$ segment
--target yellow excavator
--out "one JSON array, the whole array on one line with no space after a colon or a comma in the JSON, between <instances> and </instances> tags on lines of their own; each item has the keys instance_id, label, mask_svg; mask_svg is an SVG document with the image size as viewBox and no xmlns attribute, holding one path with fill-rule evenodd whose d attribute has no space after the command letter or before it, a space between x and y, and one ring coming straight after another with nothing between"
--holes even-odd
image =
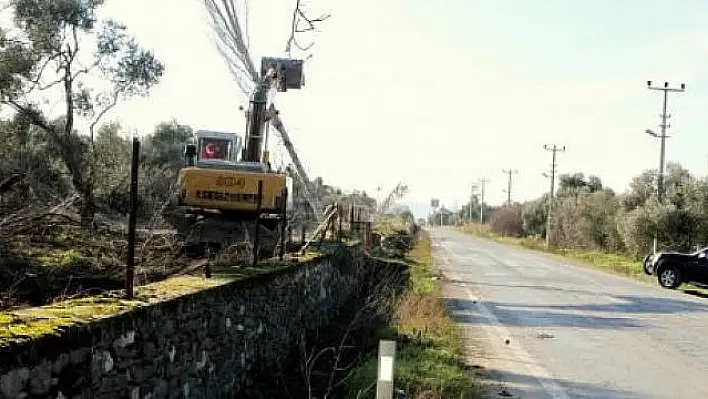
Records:
<instances>
[{"instance_id":1,"label":"yellow excavator","mask_svg":"<svg viewBox=\"0 0 708 399\"><path fill-rule=\"evenodd\" d=\"M302 88L303 82L303 61L295 59L264 57L261 63L261 79L257 84L246 112L246 133L244 142L237 133L199 129L185 146L185 166L179 172L174 193L162 208L163 218L175 228L183 238L187 247L196 248L201 252L206 248L217 250L233 244L247 242L253 245L255 257L259 252L279 250L282 257L288 212L291 205L292 180L284 171L272 170L267 149L268 125L274 107L267 108L273 93Z\"/></svg>"}]
</instances>

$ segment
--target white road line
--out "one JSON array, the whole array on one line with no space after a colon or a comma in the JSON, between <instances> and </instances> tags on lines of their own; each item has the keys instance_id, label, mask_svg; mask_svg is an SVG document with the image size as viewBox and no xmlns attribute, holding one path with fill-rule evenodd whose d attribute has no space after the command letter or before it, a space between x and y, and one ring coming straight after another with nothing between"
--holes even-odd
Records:
<instances>
[{"instance_id":1,"label":"white road line","mask_svg":"<svg viewBox=\"0 0 708 399\"><path fill-rule=\"evenodd\" d=\"M496 352L500 354L510 349L516 360L523 364L529 373L539 384L552 399L569 399L569 397L564 389L558 384L554 382L552 374L542 366L525 350L521 344L510 340L508 345L502 346L500 338L505 337L511 337L510 332L498 319L483 303L482 298L474 294L469 287L465 286L463 288L466 293L468 298L476 306L480 313L487 321L487 325L481 326L484 330ZM446 256L446 261L449 265L450 257L455 258L456 254L451 250L443 246L443 250L453 256ZM462 276L453 273L449 273L450 277L457 281L462 281Z\"/></svg>"},{"instance_id":2,"label":"white road line","mask_svg":"<svg viewBox=\"0 0 708 399\"><path fill-rule=\"evenodd\" d=\"M511 337L510 332L482 302L481 298L477 297L470 289L465 287L464 289L468 297L476 306L482 315L487 319L488 325L482 326L497 352L501 353L507 348L512 351L515 358L526 367L529 373L550 396L554 399L569 399L569 397L561 386L554 382L552 374L547 370L536 362L536 360L525 350L521 344L511 340L506 347L502 346L499 339L501 337Z\"/></svg>"}]
</instances>

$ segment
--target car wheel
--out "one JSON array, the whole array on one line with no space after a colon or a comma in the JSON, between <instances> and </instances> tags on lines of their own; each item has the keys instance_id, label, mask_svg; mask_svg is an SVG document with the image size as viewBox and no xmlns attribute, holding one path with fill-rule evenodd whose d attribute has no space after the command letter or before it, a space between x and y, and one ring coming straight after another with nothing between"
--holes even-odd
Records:
<instances>
[{"instance_id":1,"label":"car wheel","mask_svg":"<svg viewBox=\"0 0 708 399\"><path fill-rule=\"evenodd\" d=\"M680 273L676 268L672 266L661 268L657 276L659 284L663 287L670 289L674 289L678 287L681 283Z\"/></svg>"},{"instance_id":2,"label":"car wheel","mask_svg":"<svg viewBox=\"0 0 708 399\"><path fill-rule=\"evenodd\" d=\"M649 266L651 265L652 261L652 256L651 254L646 256L645 257L643 260L643 267L645 274L649 275L653 274L649 271Z\"/></svg>"}]
</instances>

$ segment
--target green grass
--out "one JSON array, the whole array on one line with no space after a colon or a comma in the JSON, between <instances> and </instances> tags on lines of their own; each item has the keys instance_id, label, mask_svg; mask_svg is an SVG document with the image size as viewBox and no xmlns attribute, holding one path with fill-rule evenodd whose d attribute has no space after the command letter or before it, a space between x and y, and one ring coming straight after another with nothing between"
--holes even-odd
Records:
<instances>
[{"instance_id":1,"label":"green grass","mask_svg":"<svg viewBox=\"0 0 708 399\"><path fill-rule=\"evenodd\" d=\"M421 232L419 241L407 259L411 269L410 289L399 300L396 307L395 322L388 328L380 332L381 339L397 339L396 360L394 374L394 384L396 388L404 390L407 398L478 398L471 375L464 370L462 337L458 328L449 317L440 296L440 285L433 278L432 260L430 239L426 232ZM359 367L347 382L348 398L370 398L374 396L378 360L376 355ZM367 393L357 396L359 392L368 389Z\"/></svg>"},{"instance_id":2,"label":"green grass","mask_svg":"<svg viewBox=\"0 0 708 399\"><path fill-rule=\"evenodd\" d=\"M83 261L85 260L79 251L73 248L63 251L58 251L57 253L50 255L41 255L37 257L40 265L44 267L56 267L60 268L64 267L68 267Z\"/></svg>"}]
</instances>

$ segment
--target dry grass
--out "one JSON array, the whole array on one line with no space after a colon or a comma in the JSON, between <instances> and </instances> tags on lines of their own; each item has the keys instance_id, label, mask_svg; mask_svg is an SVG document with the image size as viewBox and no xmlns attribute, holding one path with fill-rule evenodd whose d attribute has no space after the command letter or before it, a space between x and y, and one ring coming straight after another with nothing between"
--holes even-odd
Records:
<instances>
[{"instance_id":1,"label":"dry grass","mask_svg":"<svg viewBox=\"0 0 708 399\"><path fill-rule=\"evenodd\" d=\"M382 339L397 339L397 351L394 375L396 389L402 389L408 398L421 399L466 398L475 398L479 397L474 387L471 375L465 371L462 353L462 340L460 332L449 316L440 295L440 288L432 270L432 262L430 238L426 232L420 232L419 240L407 259L411 269L411 288L399 298L395 311L394 323L385 331L381 332ZM369 398L374 396L371 389L364 394L359 394L376 380L377 370L377 358L373 357L363 364L352 377L347 385L350 397Z\"/></svg>"}]
</instances>

